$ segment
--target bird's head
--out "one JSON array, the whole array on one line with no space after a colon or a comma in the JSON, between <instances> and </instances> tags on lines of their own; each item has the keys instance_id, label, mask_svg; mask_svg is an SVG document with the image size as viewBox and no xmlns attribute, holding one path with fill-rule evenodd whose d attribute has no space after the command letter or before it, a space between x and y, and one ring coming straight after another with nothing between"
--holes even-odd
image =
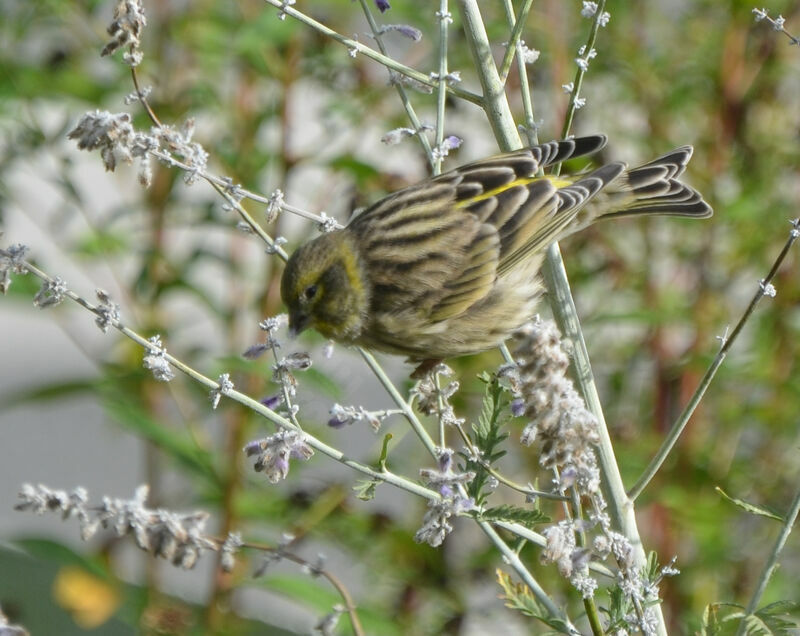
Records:
<instances>
[{"instance_id":1,"label":"bird's head","mask_svg":"<svg viewBox=\"0 0 800 636\"><path fill-rule=\"evenodd\" d=\"M326 337L343 342L353 342L360 335L367 314L369 297L368 284L354 239L346 230L338 230L323 235L303 245L292 254L284 270L281 283L281 296L289 311L289 329L291 334L295 335L310 327L315 329Z\"/></svg>"}]
</instances>

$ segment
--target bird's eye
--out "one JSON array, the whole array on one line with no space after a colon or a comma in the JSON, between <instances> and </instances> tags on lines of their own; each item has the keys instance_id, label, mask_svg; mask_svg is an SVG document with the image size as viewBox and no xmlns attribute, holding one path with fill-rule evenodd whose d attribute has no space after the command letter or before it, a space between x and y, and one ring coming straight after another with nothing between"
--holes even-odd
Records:
<instances>
[{"instance_id":1,"label":"bird's eye","mask_svg":"<svg viewBox=\"0 0 800 636\"><path fill-rule=\"evenodd\" d=\"M310 285L304 290L303 294L306 299L309 300L313 299L316 295L318 290L317 285Z\"/></svg>"}]
</instances>

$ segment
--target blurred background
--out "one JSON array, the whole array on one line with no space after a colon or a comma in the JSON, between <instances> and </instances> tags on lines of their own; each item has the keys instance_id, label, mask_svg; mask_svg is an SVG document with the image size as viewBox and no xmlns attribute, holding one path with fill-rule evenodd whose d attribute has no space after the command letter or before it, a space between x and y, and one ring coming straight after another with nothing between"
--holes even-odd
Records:
<instances>
[{"instance_id":1,"label":"blurred background","mask_svg":"<svg viewBox=\"0 0 800 636\"><path fill-rule=\"evenodd\" d=\"M320 456L293 468L288 480L274 486L252 471L240 450L247 441L273 432L266 422L226 400L211 412L205 389L182 377L162 385L143 369L141 348L113 332L101 334L89 313L67 303L41 312L30 303L39 284L18 275L0 309L0 608L35 634L216 633L305 633L338 599L331 589L292 566L280 564L253 580L258 554L244 559L232 576L221 576L208 555L191 573L178 570L105 533L81 544L77 524L13 511L19 486L26 482L67 489L85 485L93 502L105 495L129 498L139 483L151 484L150 506L212 512L212 530L222 536L231 528L273 545L285 531L297 535L296 551L313 561L319 551L352 591L370 634L479 634L502 625L506 634L538 632L498 600L493 571L504 564L471 524L462 521L440 550L413 543L425 505L384 485L371 503L353 497L354 474ZM625 483L634 483L717 351L720 336L735 323L786 240L799 198L800 51L739 1L678 0L656 3L608 2L612 20L599 36L573 129L576 134L603 131L611 139L601 158L641 163L684 143L696 147L687 178L716 209L710 221L652 219L599 224L561 244ZM123 102L133 89L129 69L118 58L99 58L115 3L97 1L1 0L0 45L0 226L3 245L25 243L34 262L91 301L100 287L121 304L123 321L147 337L159 332L171 352L212 378L229 371L237 387L258 398L277 393L268 357L248 362L240 354L259 339L258 320L281 311L278 283L282 265L255 238L236 230L237 219L202 182L188 187L179 171L156 165L150 189L138 186L135 165L105 173L98 155L79 152L65 137L86 110L131 111L138 129L151 126L141 108ZM147 2L140 82L154 87L149 101L162 121L177 125L194 117L197 141L210 153L209 169L266 196L279 187L291 205L346 221L352 210L429 174L425 157L414 138L387 148L380 136L408 122L385 69L254 0ZM800 338L800 281L796 248L774 280L778 297L764 301L738 341L668 462L636 504L642 539L665 562L676 556L680 575L663 583L664 611L674 634L694 633L709 602L747 602L780 524L745 513L722 499L714 487L781 513L800 481ZM329 360L320 354L324 341L310 333L281 352L310 348L316 364L300 378L301 419L310 431L363 462L376 462L383 432L394 434L391 468L413 478L431 463L400 418L388 419L377 436L364 422L340 431L326 428L333 402L389 409L389 399L357 355L338 346ZM591 23L580 16L581 2L536 1L522 38L542 54L529 70L541 140L559 136L578 51ZM426 73L437 69L438 25L429 2L395 0L384 15L370 5L380 23L411 24L424 34L418 43L389 32L384 39L391 56ZM445 170L498 151L483 113L472 104L450 99L445 133L465 140L447 159ZM332 0L298 1L297 8L347 36L373 43L359 5ZM475 419L482 391L475 374L496 368L502 358L492 352L456 361L459 416ZM800 542L792 535L763 602L799 598ZM273 236L287 236L289 249L317 231L309 222L284 213L267 225L262 205L243 203ZM463 88L480 91L455 6L448 67L461 72ZM538 565L538 552L527 547L523 554L547 589L577 614L580 602L552 566ZM509 35L501 3L481 5L498 62ZM501 466L525 483L540 474L534 449L511 452ZM778 0L765 8L800 33L798 4ZM422 122L435 123L436 95L410 93ZM410 367L398 359L380 358L405 390ZM515 65L508 90L519 123L523 118ZM514 422L512 441L525 423Z\"/></svg>"}]
</instances>

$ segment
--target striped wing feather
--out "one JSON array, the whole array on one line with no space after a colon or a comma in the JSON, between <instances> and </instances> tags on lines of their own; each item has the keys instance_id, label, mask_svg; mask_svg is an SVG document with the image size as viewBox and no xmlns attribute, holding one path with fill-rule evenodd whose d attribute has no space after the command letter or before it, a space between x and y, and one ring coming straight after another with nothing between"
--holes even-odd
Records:
<instances>
[{"instance_id":1,"label":"striped wing feather","mask_svg":"<svg viewBox=\"0 0 800 636\"><path fill-rule=\"evenodd\" d=\"M556 162L596 151L606 143L605 136L595 136L548 143L469 164L418 185L402 190L380 201L353 219L348 228L358 235L362 258L366 259L373 286L373 310L380 312L408 310L410 303L434 323L458 315L490 293L499 276L535 251L552 242L586 202L608 182L624 170L624 164L610 164L565 187L548 179L534 179L538 170Z\"/></svg>"}]
</instances>

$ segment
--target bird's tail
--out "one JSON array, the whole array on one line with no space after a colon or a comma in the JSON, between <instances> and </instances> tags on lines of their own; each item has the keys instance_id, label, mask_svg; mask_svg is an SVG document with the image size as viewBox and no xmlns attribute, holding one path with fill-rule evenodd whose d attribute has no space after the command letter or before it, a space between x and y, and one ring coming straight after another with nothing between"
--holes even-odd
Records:
<instances>
[{"instance_id":1,"label":"bird's tail","mask_svg":"<svg viewBox=\"0 0 800 636\"><path fill-rule=\"evenodd\" d=\"M693 153L693 148L687 145L678 148L648 163L623 173L603 191L607 198L603 203L603 210L598 214L598 218L609 218L647 214L655 214L701 218L707 218L713 214L713 210L703 199L699 192L678 180L684 171Z\"/></svg>"}]
</instances>

